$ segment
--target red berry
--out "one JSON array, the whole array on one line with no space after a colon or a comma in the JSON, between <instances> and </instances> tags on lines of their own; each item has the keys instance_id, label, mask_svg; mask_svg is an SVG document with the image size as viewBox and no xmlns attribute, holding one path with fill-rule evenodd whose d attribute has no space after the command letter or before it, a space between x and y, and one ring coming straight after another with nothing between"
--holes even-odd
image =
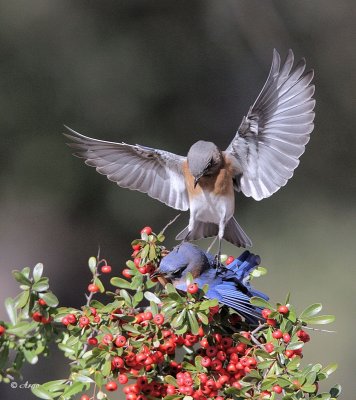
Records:
<instances>
[{"instance_id":1,"label":"red berry","mask_svg":"<svg viewBox=\"0 0 356 400\"><path fill-rule=\"evenodd\" d=\"M98 340L94 337L91 337L87 339L87 343L90 345L94 346L98 344Z\"/></svg>"},{"instance_id":2,"label":"red berry","mask_svg":"<svg viewBox=\"0 0 356 400\"><path fill-rule=\"evenodd\" d=\"M208 367L211 365L211 358L207 357L203 357L201 361L201 364L202 366L207 368Z\"/></svg>"},{"instance_id":3,"label":"red berry","mask_svg":"<svg viewBox=\"0 0 356 400\"><path fill-rule=\"evenodd\" d=\"M105 274L107 274L111 273L112 269L112 267L108 265L105 265L101 267L101 272Z\"/></svg>"},{"instance_id":4,"label":"red berry","mask_svg":"<svg viewBox=\"0 0 356 400\"><path fill-rule=\"evenodd\" d=\"M235 259L233 256L229 256L226 261L226 265L228 265L232 263Z\"/></svg>"},{"instance_id":5,"label":"red berry","mask_svg":"<svg viewBox=\"0 0 356 400\"><path fill-rule=\"evenodd\" d=\"M289 308L285 305L280 305L278 308L278 312L281 314L287 314L289 312Z\"/></svg>"},{"instance_id":6,"label":"red berry","mask_svg":"<svg viewBox=\"0 0 356 400\"><path fill-rule=\"evenodd\" d=\"M115 344L117 347L121 347L125 346L126 342L127 341L125 336L121 335L119 335L115 340Z\"/></svg>"},{"instance_id":7,"label":"red berry","mask_svg":"<svg viewBox=\"0 0 356 400\"><path fill-rule=\"evenodd\" d=\"M269 315L273 312L271 310L266 308L267 309L263 309L261 313L263 318L268 319Z\"/></svg>"},{"instance_id":8,"label":"red berry","mask_svg":"<svg viewBox=\"0 0 356 400\"><path fill-rule=\"evenodd\" d=\"M144 319L147 320L152 320L153 316L152 312L148 311L144 312Z\"/></svg>"},{"instance_id":9,"label":"red berry","mask_svg":"<svg viewBox=\"0 0 356 400\"><path fill-rule=\"evenodd\" d=\"M261 396L262 399L269 398L271 394L269 391L262 391L260 396Z\"/></svg>"},{"instance_id":10,"label":"red berry","mask_svg":"<svg viewBox=\"0 0 356 400\"><path fill-rule=\"evenodd\" d=\"M102 339L102 343L106 345L112 344L111 343L113 340L113 336L110 334L105 334Z\"/></svg>"},{"instance_id":11,"label":"red berry","mask_svg":"<svg viewBox=\"0 0 356 400\"><path fill-rule=\"evenodd\" d=\"M133 261L136 267L139 268L141 260L141 258L137 257L133 259L135 260Z\"/></svg>"},{"instance_id":12,"label":"red berry","mask_svg":"<svg viewBox=\"0 0 356 400\"><path fill-rule=\"evenodd\" d=\"M67 317L66 316L61 319L61 323L66 326L68 326L70 323Z\"/></svg>"},{"instance_id":13,"label":"red berry","mask_svg":"<svg viewBox=\"0 0 356 400\"><path fill-rule=\"evenodd\" d=\"M292 358L294 354L295 354L293 350L291 350L287 349L285 352L285 356L288 358Z\"/></svg>"},{"instance_id":14,"label":"red berry","mask_svg":"<svg viewBox=\"0 0 356 400\"><path fill-rule=\"evenodd\" d=\"M37 312L34 312L32 315L32 319L37 322L41 322L42 321L42 317L41 313Z\"/></svg>"},{"instance_id":15,"label":"red berry","mask_svg":"<svg viewBox=\"0 0 356 400\"><path fill-rule=\"evenodd\" d=\"M4 326L0 325L0 336L4 334L6 330L6 328Z\"/></svg>"},{"instance_id":16,"label":"red berry","mask_svg":"<svg viewBox=\"0 0 356 400\"><path fill-rule=\"evenodd\" d=\"M297 330L297 336L301 341L305 342L305 343L310 341L310 337L308 333L303 330L299 330L298 332Z\"/></svg>"},{"instance_id":17,"label":"red berry","mask_svg":"<svg viewBox=\"0 0 356 400\"><path fill-rule=\"evenodd\" d=\"M90 400L90 397L88 395L84 394L80 397L80 400Z\"/></svg>"},{"instance_id":18,"label":"red berry","mask_svg":"<svg viewBox=\"0 0 356 400\"><path fill-rule=\"evenodd\" d=\"M38 301L38 304L43 307L47 306L46 302L41 297Z\"/></svg>"},{"instance_id":19,"label":"red berry","mask_svg":"<svg viewBox=\"0 0 356 400\"><path fill-rule=\"evenodd\" d=\"M106 385L106 390L109 391L116 391L118 386L117 385L115 381L109 381Z\"/></svg>"},{"instance_id":20,"label":"red berry","mask_svg":"<svg viewBox=\"0 0 356 400\"><path fill-rule=\"evenodd\" d=\"M283 340L286 344L287 343L291 340L290 334L288 333L284 333L283 336Z\"/></svg>"},{"instance_id":21,"label":"red berry","mask_svg":"<svg viewBox=\"0 0 356 400\"><path fill-rule=\"evenodd\" d=\"M199 288L197 284L195 283L191 283L193 284L188 285L187 289L188 293L193 294L197 293L199 290Z\"/></svg>"},{"instance_id":22,"label":"red berry","mask_svg":"<svg viewBox=\"0 0 356 400\"><path fill-rule=\"evenodd\" d=\"M163 324L164 322L164 318L163 314L158 314L154 316L153 321L155 324L159 326Z\"/></svg>"},{"instance_id":23,"label":"red berry","mask_svg":"<svg viewBox=\"0 0 356 400\"><path fill-rule=\"evenodd\" d=\"M48 324L52 321L52 317L50 315L48 318L44 317L42 317L41 322L44 324Z\"/></svg>"},{"instance_id":24,"label":"red berry","mask_svg":"<svg viewBox=\"0 0 356 400\"><path fill-rule=\"evenodd\" d=\"M143 266L139 267L138 266L138 270L141 274L145 275L143 274L147 274L148 270L146 265Z\"/></svg>"},{"instance_id":25,"label":"red berry","mask_svg":"<svg viewBox=\"0 0 356 400\"><path fill-rule=\"evenodd\" d=\"M147 226L143 228L140 233L142 234L145 233L148 235L151 235L152 233L152 228L148 226Z\"/></svg>"},{"instance_id":26,"label":"red berry","mask_svg":"<svg viewBox=\"0 0 356 400\"><path fill-rule=\"evenodd\" d=\"M84 316L83 316L79 318L79 326L82 328L88 326L90 323L90 321L88 317Z\"/></svg>"},{"instance_id":27,"label":"red berry","mask_svg":"<svg viewBox=\"0 0 356 400\"><path fill-rule=\"evenodd\" d=\"M274 385L272 389L275 393L280 394L282 391L283 390L281 386L277 385Z\"/></svg>"},{"instance_id":28,"label":"red berry","mask_svg":"<svg viewBox=\"0 0 356 400\"><path fill-rule=\"evenodd\" d=\"M118 380L120 384L126 384L128 382L128 378L126 374L121 374L118 376Z\"/></svg>"},{"instance_id":29,"label":"red berry","mask_svg":"<svg viewBox=\"0 0 356 400\"><path fill-rule=\"evenodd\" d=\"M92 293L96 293L99 292L100 289L99 288L96 284L89 284L88 287L88 291Z\"/></svg>"},{"instance_id":30,"label":"red berry","mask_svg":"<svg viewBox=\"0 0 356 400\"><path fill-rule=\"evenodd\" d=\"M119 369L124 367L124 361L121 357L117 356L113 357L111 364L112 365L112 369Z\"/></svg>"},{"instance_id":31,"label":"red berry","mask_svg":"<svg viewBox=\"0 0 356 400\"><path fill-rule=\"evenodd\" d=\"M125 278L130 279L132 278L132 274L133 275L131 270L127 268L125 268L122 272L122 274Z\"/></svg>"},{"instance_id":32,"label":"red berry","mask_svg":"<svg viewBox=\"0 0 356 400\"><path fill-rule=\"evenodd\" d=\"M73 314L69 314L65 317L68 319L70 325L71 324L75 324L77 321L77 319L75 315Z\"/></svg>"},{"instance_id":33,"label":"red berry","mask_svg":"<svg viewBox=\"0 0 356 400\"><path fill-rule=\"evenodd\" d=\"M136 245L132 245L132 249L135 251L139 251L141 249L141 245L139 244L134 244Z\"/></svg>"},{"instance_id":34,"label":"red berry","mask_svg":"<svg viewBox=\"0 0 356 400\"><path fill-rule=\"evenodd\" d=\"M274 351L274 347L273 343L269 342L270 343L266 343L264 347L265 347L265 349L268 353L272 353Z\"/></svg>"},{"instance_id":35,"label":"red berry","mask_svg":"<svg viewBox=\"0 0 356 400\"><path fill-rule=\"evenodd\" d=\"M277 325L277 321L274 319L267 318L266 323L271 326L274 327Z\"/></svg>"},{"instance_id":36,"label":"red berry","mask_svg":"<svg viewBox=\"0 0 356 400\"><path fill-rule=\"evenodd\" d=\"M283 333L282 331L278 329L279 330L275 330L272 334L272 337L276 339L279 339L283 337Z\"/></svg>"}]
</instances>

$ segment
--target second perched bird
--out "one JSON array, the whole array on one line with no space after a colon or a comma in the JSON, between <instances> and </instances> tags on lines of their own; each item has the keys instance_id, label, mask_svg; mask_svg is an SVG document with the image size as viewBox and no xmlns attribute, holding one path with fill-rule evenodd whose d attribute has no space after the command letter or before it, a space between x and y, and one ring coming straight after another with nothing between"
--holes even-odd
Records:
<instances>
[{"instance_id":1,"label":"second perched bird","mask_svg":"<svg viewBox=\"0 0 356 400\"><path fill-rule=\"evenodd\" d=\"M305 72L305 62L303 58L293 69L294 55L290 49L282 66L278 52L274 50L271 69L265 85L254 103L250 108L231 143L225 151L221 151L214 143L201 140L192 145L186 157L144 146L110 142L89 138L69 129L70 146L74 148L77 156L84 158L87 165L95 167L97 171L123 187L143 192L175 209L184 210L190 209L189 225L176 237L180 240L193 240L205 237L218 236L220 252L222 238L238 246L246 247L253 244L234 218L235 201L234 190L259 200L270 196L287 183L299 163L299 158L304 151L313 127L315 101L312 99L314 87L311 83L314 71Z\"/></svg>"},{"instance_id":2,"label":"second perched bird","mask_svg":"<svg viewBox=\"0 0 356 400\"><path fill-rule=\"evenodd\" d=\"M194 281L201 289L205 284L209 284L209 288L206 296L211 299L217 299L220 303L228 306L236 310L248 323L257 324L261 317L261 310L253 306L250 302L251 296L257 296L268 300L268 296L252 288L249 282L250 273L260 264L260 257L246 251L226 267L222 267L219 269L213 269L214 261L214 257L210 254L203 251L195 245L186 242L177 246L166 256L162 260L158 269L154 272L153 276L161 276L172 282L175 287L180 290L187 291L187 285L186 281L188 273L192 274Z\"/></svg>"}]
</instances>

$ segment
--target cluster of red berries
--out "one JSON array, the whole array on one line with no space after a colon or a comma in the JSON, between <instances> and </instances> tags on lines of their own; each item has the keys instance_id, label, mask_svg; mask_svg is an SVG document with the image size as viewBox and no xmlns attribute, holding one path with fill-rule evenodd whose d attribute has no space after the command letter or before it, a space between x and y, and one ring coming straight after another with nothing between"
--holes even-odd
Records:
<instances>
[{"instance_id":1,"label":"cluster of red berries","mask_svg":"<svg viewBox=\"0 0 356 400\"><path fill-rule=\"evenodd\" d=\"M52 317L48 315L48 310L49 308L46 303L42 298L41 298L37 300L37 304L38 308L41 311L36 311L32 313L32 319L37 322L44 324L48 324L52 322Z\"/></svg>"}]
</instances>

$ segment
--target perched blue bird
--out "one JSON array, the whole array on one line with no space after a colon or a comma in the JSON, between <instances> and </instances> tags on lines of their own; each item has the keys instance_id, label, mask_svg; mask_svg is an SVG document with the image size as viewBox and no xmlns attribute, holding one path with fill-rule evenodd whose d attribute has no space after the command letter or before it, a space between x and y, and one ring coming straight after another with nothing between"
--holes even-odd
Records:
<instances>
[{"instance_id":1,"label":"perched blue bird","mask_svg":"<svg viewBox=\"0 0 356 400\"><path fill-rule=\"evenodd\" d=\"M218 268L214 268L214 256L205 252L198 247L188 242L184 242L177 246L166 256L162 260L157 270L155 271L154 276L161 276L172 282L176 288L187 292L187 285L186 281L187 275L190 272L200 289L206 284L209 284L209 289L205 296L211 299L216 299L221 303L237 311L249 324L257 324L261 317L261 309L252 305L249 301L251 297L256 296L269 300L267 296L251 287L249 280L250 273L260 264L260 257L247 251L244 252L229 265Z\"/></svg>"}]
</instances>

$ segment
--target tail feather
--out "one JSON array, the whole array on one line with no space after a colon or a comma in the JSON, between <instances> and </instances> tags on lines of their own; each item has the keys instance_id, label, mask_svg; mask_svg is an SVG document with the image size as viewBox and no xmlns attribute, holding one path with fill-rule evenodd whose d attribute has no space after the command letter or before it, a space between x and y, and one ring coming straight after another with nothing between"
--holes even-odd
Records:
<instances>
[{"instance_id":1,"label":"tail feather","mask_svg":"<svg viewBox=\"0 0 356 400\"><path fill-rule=\"evenodd\" d=\"M252 242L250 239L243 230L234 217L232 217L227 223L225 227L224 235L224 239L235 245L239 247L250 247L252 246Z\"/></svg>"},{"instance_id":2,"label":"tail feather","mask_svg":"<svg viewBox=\"0 0 356 400\"><path fill-rule=\"evenodd\" d=\"M190 232L188 226L183 230L176 236L176 240L197 240L203 238L212 237L217 236L219 230L218 225L210 222L195 221L194 229ZM225 227L224 235L224 239L235 245L239 247L251 247L252 243L250 239L239 225L233 216L227 223Z\"/></svg>"},{"instance_id":3,"label":"tail feather","mask_svg":"<svg viewBox=\"0 0 356 400\"><path fill-rule=\"evenodd\" d=\"M195 224L193 231L189 232L189 228L188 226L183 230L176 236L176 240L197 240L202 238L213 237L218 235L218 225L217 225L213 223L209 223L198 221L196 221Z\"/></svg>"}]
</instances>

